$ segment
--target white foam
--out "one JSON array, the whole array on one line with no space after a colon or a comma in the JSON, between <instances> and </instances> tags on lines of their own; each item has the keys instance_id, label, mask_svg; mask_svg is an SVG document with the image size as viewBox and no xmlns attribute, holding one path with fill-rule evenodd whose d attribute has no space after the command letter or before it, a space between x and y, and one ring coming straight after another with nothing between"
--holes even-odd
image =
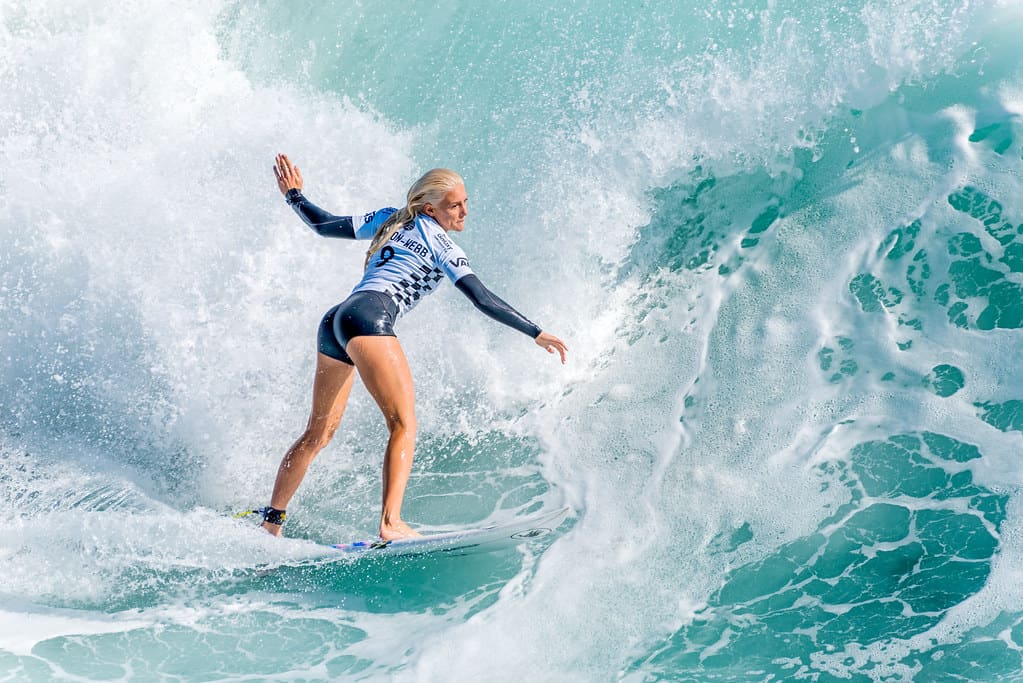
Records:
<instances>
[{"instance_id":1,"label":"white foam","mask_svg":"<svg viewBox=\"0 0 1023 683\"><path fill-rule=\"evenodd\" d=\"M12 610L0 609L0 649L21 656L30 656L34 647L42 641L69 636L85 636L126 632L134 629L152 626L152 621L132 616L109 615L20 604Z\"/></svg>"},{"instance_id":2,"label":"white foam","mask_svg":"<svg viewBox=\"0 0 1023 683\"><path fill-rule=\"evenodd\" d=\"M395 651L410 652L406 678L480 677L497 670L520 680L539 670L566 680L605 677L670 633L718 586L724 573L814 529L841 491L819 492L815 465L844 455L856 440L905 427L949 430L980 445L988 458L976 471L985 484L1015 483L1020 475L1009 459L1015 437L979 427L967 401L877 388L873 378L891 366L908 376L930 369L939 350L965 345L971 390L994 383L983 369L1007 349L927 321L929 336L906 355L890 348L899 331L890 316L861 317L847 287L853 274L878 265L877 243L972 172L983 174L991 158L966 155L971 112L963 106L921 122L887 98L952 69L996 18L969 4L867 3L850 21L853 39L829 42L830 8L805 7L802 25L774 4L745 19L718 7L689 32L750 40L749 45L690 44L664 59L630 51L601 82L579 88L566 124L533 131L539 150L508 149L484 164L493 174L477 184L513 188L508 231L477 223L465 244L496 290L570 343L570 365L563 369L523 339L451 301L431 300L401 327L420 395L420 427L425 435L472 434L483 424L541 442L544 478L581 514L576 528L510 582L495 604L462 624L458 616L346 614L381 638L354 649L382 660ZM104 601L131 570L205 570L249 566L262 557L302 557L309 547L243 534L204 508L240 507L266 493L279 457L306 419L315 326L322 311L342 297L358 276L362 251L316 239L283 206L268 170L274 151L288 151L304 170L309 197L340 213L394 203L424 160L413 160L437 129L401 129L366 106L304 86L308 64L293 64L284 82L243 72L221 46L221 3L68 5L56 1L4 6L2 73L11 93L1 106L3 168L0 208L4 242L25 283L3 282L11 305L1 308L16 341L4 342L4 379L21 393L2 421L37 432L25 441L56 449L65 430L95 434L118 482L155 474L177 479L172 500L159 485L137 488L146 514L109 514L98 536L85 519L59 511L23 523L3 542L15 586L37 597ZM704 208L717 218L718 263L745 260L729 277L639 262L644 244L690 224L644 228L678 207L660 206L652 191L712 175L734 185ZM322 490L337 485L337 507L375 505L380 419L370 398L357 389L341 430L364 438L339 440L316 466ZM830 176L799 155L829 164L844 132L828 128L851 108L865 109L888 102L892 118L848 137L856 167ZM854 340L862 370L844 385L830 384L817 368L819 350L840 334ZM756 250L741 247L742 234L775 194L792 200ZM938 160L920 139L945 117L956 125L959 152ZM705 552L711 538L749 522L754 538L730 556ZM985 596L1010 596L1015 563L999 567ZM45 365L55 341L82 362ZM36 621L39 634L62 632L61 614ZM77 454L58 480L72 483L88 454ZM74 426L50 417L61 409L96 421ZM198 538L171 508L191 509L184 522L208 531ZM82 556L98 579L68 566ZM1015 557L1018 541L1006 534L1006 557ZM624 104L645 86L642 108ZM35 636L13 641L23 652Z\"/></svg>"}]
</instances>

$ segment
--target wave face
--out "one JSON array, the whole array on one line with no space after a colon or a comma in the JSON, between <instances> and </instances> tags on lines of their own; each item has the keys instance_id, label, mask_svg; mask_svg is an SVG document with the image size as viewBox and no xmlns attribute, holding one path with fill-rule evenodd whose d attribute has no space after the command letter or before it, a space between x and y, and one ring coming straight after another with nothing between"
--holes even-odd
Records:
<instances>
[{"instance_id":1,"label":"wave face","mask_svg":"<svg viewBox=\"0 0 1023 683\"><path fill-rule=\"evenodd\" d=\"M1023 483L1023 83L1018 44L1023 17L1016 3L923 0L798 3L790 0L606 3L381 4L7 0L0 12L0 352L0 490L8 526L0 542L0 667L16 680L275 680L840 681L1023 680L1023 553L1020 488ZM570 363L563 368L520 336L480 316L448 286L398 326L416 380L420 444L404 515L427 530L481 524L565 504L575 513L558 538L503 554L376 564L331 562L319 545L373 532L385 429L370 396L357 387L339 431L289 509L289 539L276 541L224 513L265 503L278 461L307 419L317 321L359 278L363 249L315 237L282 204L269 169L278 150L302 166L309 198L340 214L399 203L410 181L430 166L456 167L466 179L473 209L460 243L489 287L570 344Z\"/></svg>"}]
</instances>

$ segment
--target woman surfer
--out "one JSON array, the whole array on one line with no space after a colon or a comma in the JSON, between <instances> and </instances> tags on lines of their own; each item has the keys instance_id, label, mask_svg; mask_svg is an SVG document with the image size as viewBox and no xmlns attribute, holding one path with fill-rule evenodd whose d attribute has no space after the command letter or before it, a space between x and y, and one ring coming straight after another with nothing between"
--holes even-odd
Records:
<instances>
[{"instance_id":1,"label":"woman surfer","mask_svg":"<svg viewBox=\"0 0 1023 683\"><path fill-rule=\"evenodd\" d=\"M448 233L462 231L468 210L465 185L458 173L445 169L431 169L410 187L404 209L385 208L361 217L333 216L314 205L302 195L303 177L286 155L277 155L274 171L280 191L301 219L321 236L370 240L363 277L346 300L327 311L320 324L312 409L306 429L284 456L278 470L269 507L262 509L262 526L275 535L280 535L287 505L298 488L312 460L334 435L348 400L356 370L384 416L390 434L383 462L383 497L378 535L385 540L419 535L401 519L401 506L413 459L416 430L413 383L409 366L392 327L397 319L410 310L447 275L481 312L533 338L536 344L565 361L567 348L560 339L542 330L484 287L468 265L464 252L448 238Z\"/></svg>"}]
</instances>

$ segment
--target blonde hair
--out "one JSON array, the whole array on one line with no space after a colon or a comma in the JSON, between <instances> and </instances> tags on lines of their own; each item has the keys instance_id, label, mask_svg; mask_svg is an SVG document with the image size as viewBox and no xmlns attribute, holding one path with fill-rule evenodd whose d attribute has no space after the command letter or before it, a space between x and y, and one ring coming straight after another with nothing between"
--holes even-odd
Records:
<instances>
[{"instance_id":1,"label":"blonde hair","mask_svg":"<svg viewBox=\"0 0 1023 683\"><path fill-rule=\"evenodd\" d=\"M428 171L413 184L408 191L406 206L393 214L383 223L374 236L366 255L364 267L368 266L372 256L385 245L397 231L412 222L424 209L427 204L437 205L449 191L459 185L464 185L464 181L458 173L449 169L436 168Z\"/></svg>"}]
</instances>

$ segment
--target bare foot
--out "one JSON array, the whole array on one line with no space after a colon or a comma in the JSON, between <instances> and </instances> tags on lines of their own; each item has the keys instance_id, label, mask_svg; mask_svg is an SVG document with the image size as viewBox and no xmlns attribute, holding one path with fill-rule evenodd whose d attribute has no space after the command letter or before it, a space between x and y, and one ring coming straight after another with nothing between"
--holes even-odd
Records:
<instances>
[{"instance_id":1,"label":"bare foot","mask_svg":"<svg viewBox=\"0 0 1023 683\"><path fill-rule=\"evenodd\" d=\"M282 525L272 524L268 522L264 521L261 525L267 532L276 537L280 537L282 533Z\"/></svg>"},{"instance_id":2,"label":"bare foot","mask_svg":"<svg viewBox=\"0 0 1023 683\"><path fill-rule=\"evenodd\" d=\"M407 525L404 521L399 520L393 523L385 524L382 520L379 531L380 538L386 541L412 537L419 537L422 535Z\"/></svg>"}]
</instances>

